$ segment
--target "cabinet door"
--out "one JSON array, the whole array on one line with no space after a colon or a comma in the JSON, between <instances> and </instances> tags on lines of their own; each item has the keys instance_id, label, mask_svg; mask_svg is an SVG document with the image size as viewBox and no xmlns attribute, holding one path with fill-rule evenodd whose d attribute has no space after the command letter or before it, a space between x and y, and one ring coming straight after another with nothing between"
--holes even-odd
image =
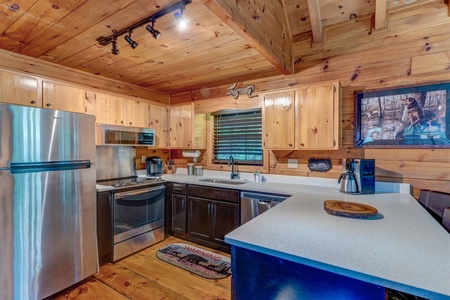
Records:
<instances>
[{"instance_id":1,"label":"cabinet door","mask_svg":"<svg viewBox=\"0 0 450 300\"><path fill-rule=\"evenodd\" d=\"M169 141L170 147L177 148L191 148L192 144L193 132L192 133L193 125L193 108L191 103L187 105L175 106L170 108L169 127Z\"/></svg>"},{"instance_id":2,"label":"cabinet door","mask_svg":"<svg viewBox=\"0 0 450 300\"><path fill-rule=\"evenodd\" d=\"M35 78L7 72L0 72L0 102L5 102L15 104L31 106L36 107L42 107L42 100L39 94L38 80Z\"/></svg>"},{"instance_id":3,"label":"cabinet door","mask_svg":"<svg viewBox=\"0 0 450 300\"><path fill-rule=\"evenodd\" d=\"M126 102L126 114L127 112L126 119L126 125L128 126L148 128L149 126L149 104L144 102L128 99Z\"/></svg>"},{"instance_id":4,"label":"cabinet door","mask_svg":"<svg viewBox=\"0 0 450 300\"><path fill-rule=\"evenodd\" d=\"M225 235L235 229L239 226L239 206L238 204L215 201L212 201L213 206L211 215L212 219L211 237L215 243L220 243L226 245L224 239Z\"/></svg>"},{"instance_id":5,"label":"cabinet door","mask_svg":"<svg viewBox=\"0 0 450 300\"><path fill-rule=\"evenodd\" d=\"M292 149L295 147L294 130L295 119L294 100L294 91L283 91L264 95L263 112L263 146L267 149Z\"/></svg>"},{"instance_id":6,"label":"cabinet door","mask_svg":"<svg viewBox=\"0 0 450 300\"><path fill-rule=\"evenodd\" d=\"M125 125L126 111L126 100L122 98L114 96L99 93L95 93L95 108L96 122L102 124L121 125Z\"/></svg>"},{"instance_id":7,"label":"cabinet door","mask_svg":"<svg viewBox=\"0 0 450 300\"><path fill-rule=\"evenodd\" d=\"M186 234L187 232L187 225L186 221L187 221L186 217L187 213L186 202L186 196L182 195L173 194L172 196L171 203L171 215L172 219L171 228L172 231L177 233Z\"/></svg>"},{"instance_id":8,"label":"cabinet door","mask_svg":"<svg viewBox=\"0 0 450 300\"><path fill-rule=\"evenodd\" d=\"M155 129L156 140L155 143L155 147L160 148L164 147L168 147L168 112L167 107L150 104L150 128Z\"/></svg>"},{"instance_id":9,"label":"cabinet door","mask_svg":"<svg viewBox=\"0 0 450 300\"><path fill-rule=\"evenodd\" d=\"M43 107L50 109L68 111L72 112L85 113L85 107L84 103L85 99L85 90L75 87L48 82L43 81Z\"/></svg>"},{"instance_id":10,"label":"cabinet door","mask_svg":"<svg viewBox=\"0 0 450 300\"><path fill-rule=\"evenodd\" d=\"M297 110L296 123L297 149L338 149L338 144L336 141L338 133L339 121L339 104L336 86L331 84L331 85L311 87L297 90L296 103Z\"/></svg>"},{"instance_id":11,"label":"cabinet door","mask_svg":"<svg viewBox=\"0 0 450 300\"><path fill-rule=\"evenodd\" d=\"M211 201L199 198L193 197L189 197L188 222L188 229L189 237L194 240L199 240L210 241L210 216L212 208Z\"/></svg>"},{"instance_id":12,"label":"cabinet door","mask_svg":"<svg viewBox=\"0 0 450 300\"><path fill-rule=\"evenodd\" d=\"M101 265L112 261L112 247L113 243L112 238L112 226L113 228L112 219L112 213L111 209L112 197L112 192L97 192L97 230L98 252L100 266Z\"/></svg>"}]
</instances>

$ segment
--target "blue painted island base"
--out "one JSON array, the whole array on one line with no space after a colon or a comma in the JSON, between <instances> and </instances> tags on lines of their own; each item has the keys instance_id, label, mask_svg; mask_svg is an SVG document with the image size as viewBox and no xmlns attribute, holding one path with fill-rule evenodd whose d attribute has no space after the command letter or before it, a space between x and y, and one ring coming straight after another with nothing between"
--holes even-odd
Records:
<instances>
[{"instance_id":1,"label":"blue painted island base","mask_svg":"<svg viewBox=\"0 0 450 300\"><path fill-rule=\"evenodd\" d=\"M358 299L365 300L386 300L386 295L385 288L380 286L305 265L239 247L232 246L231 250L232 264L232 297L236 300L266 299L289 300L300 299L327 300L331 299L336 300L354 300Z\"/></svg>"}]
</instances>

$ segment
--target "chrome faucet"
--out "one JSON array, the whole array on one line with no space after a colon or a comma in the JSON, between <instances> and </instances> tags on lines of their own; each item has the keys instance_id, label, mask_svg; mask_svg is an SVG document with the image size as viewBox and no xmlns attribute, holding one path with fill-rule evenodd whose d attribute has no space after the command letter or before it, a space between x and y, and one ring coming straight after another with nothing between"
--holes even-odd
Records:
<instances>
[{"instance_id":1,"label":"chrome faucet","mask_svg":"<svg viewBox=\"0 0 450 300\"><path fill-rule=\"evenodd\" d=\"M240 177L237 165L235 171L235 163L234 159L232 155L231 154L228 161L228 165L229 167L231 163L232 168L231 169L231 179L239 179Z\"/></svg>"}]
</instances>

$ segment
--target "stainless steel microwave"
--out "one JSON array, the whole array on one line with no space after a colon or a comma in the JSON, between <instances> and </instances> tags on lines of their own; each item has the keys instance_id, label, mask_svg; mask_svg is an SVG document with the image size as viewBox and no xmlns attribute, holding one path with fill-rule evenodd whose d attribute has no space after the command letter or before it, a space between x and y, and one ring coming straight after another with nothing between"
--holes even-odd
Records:
<instances>
[{"instance_id":1,"label":"stainless steel microwave","mask_svg":"<svg viewBox=\"0 0 450 300\"><path fill-rule=\"evenodd\" d=\"M97 145L110 145L133 146L155 146L155 130L147 128L142 128L119 126L101 124L97 124L96 128L97 140Z\"/></svg>"}]
</instances>

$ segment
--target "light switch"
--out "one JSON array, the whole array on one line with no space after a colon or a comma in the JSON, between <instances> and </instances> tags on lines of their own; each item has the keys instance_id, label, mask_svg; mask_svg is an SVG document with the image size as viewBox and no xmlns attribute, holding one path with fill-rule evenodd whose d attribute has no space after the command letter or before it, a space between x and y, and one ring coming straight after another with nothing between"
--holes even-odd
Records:
<instances>
[{"instance_id":1,"label":"light switch","mask_svg":"<svg viewBox=\"0 0 450 300\"><path fill-rule=\"evenodd\" d=\"M288 168L297 168L298 164L298 160L296 159L288 159Z\"/></svg>"},{"instance_id":2,"label":"light switch","mask_svg":"<svg viewBox=\"0 0 450 300\"><path fill-rule=\"evenodd\" d=\"M141 162L144 163L146 162L146 156L142 156L141 158Z\"/></svg>"}]
</instances>

